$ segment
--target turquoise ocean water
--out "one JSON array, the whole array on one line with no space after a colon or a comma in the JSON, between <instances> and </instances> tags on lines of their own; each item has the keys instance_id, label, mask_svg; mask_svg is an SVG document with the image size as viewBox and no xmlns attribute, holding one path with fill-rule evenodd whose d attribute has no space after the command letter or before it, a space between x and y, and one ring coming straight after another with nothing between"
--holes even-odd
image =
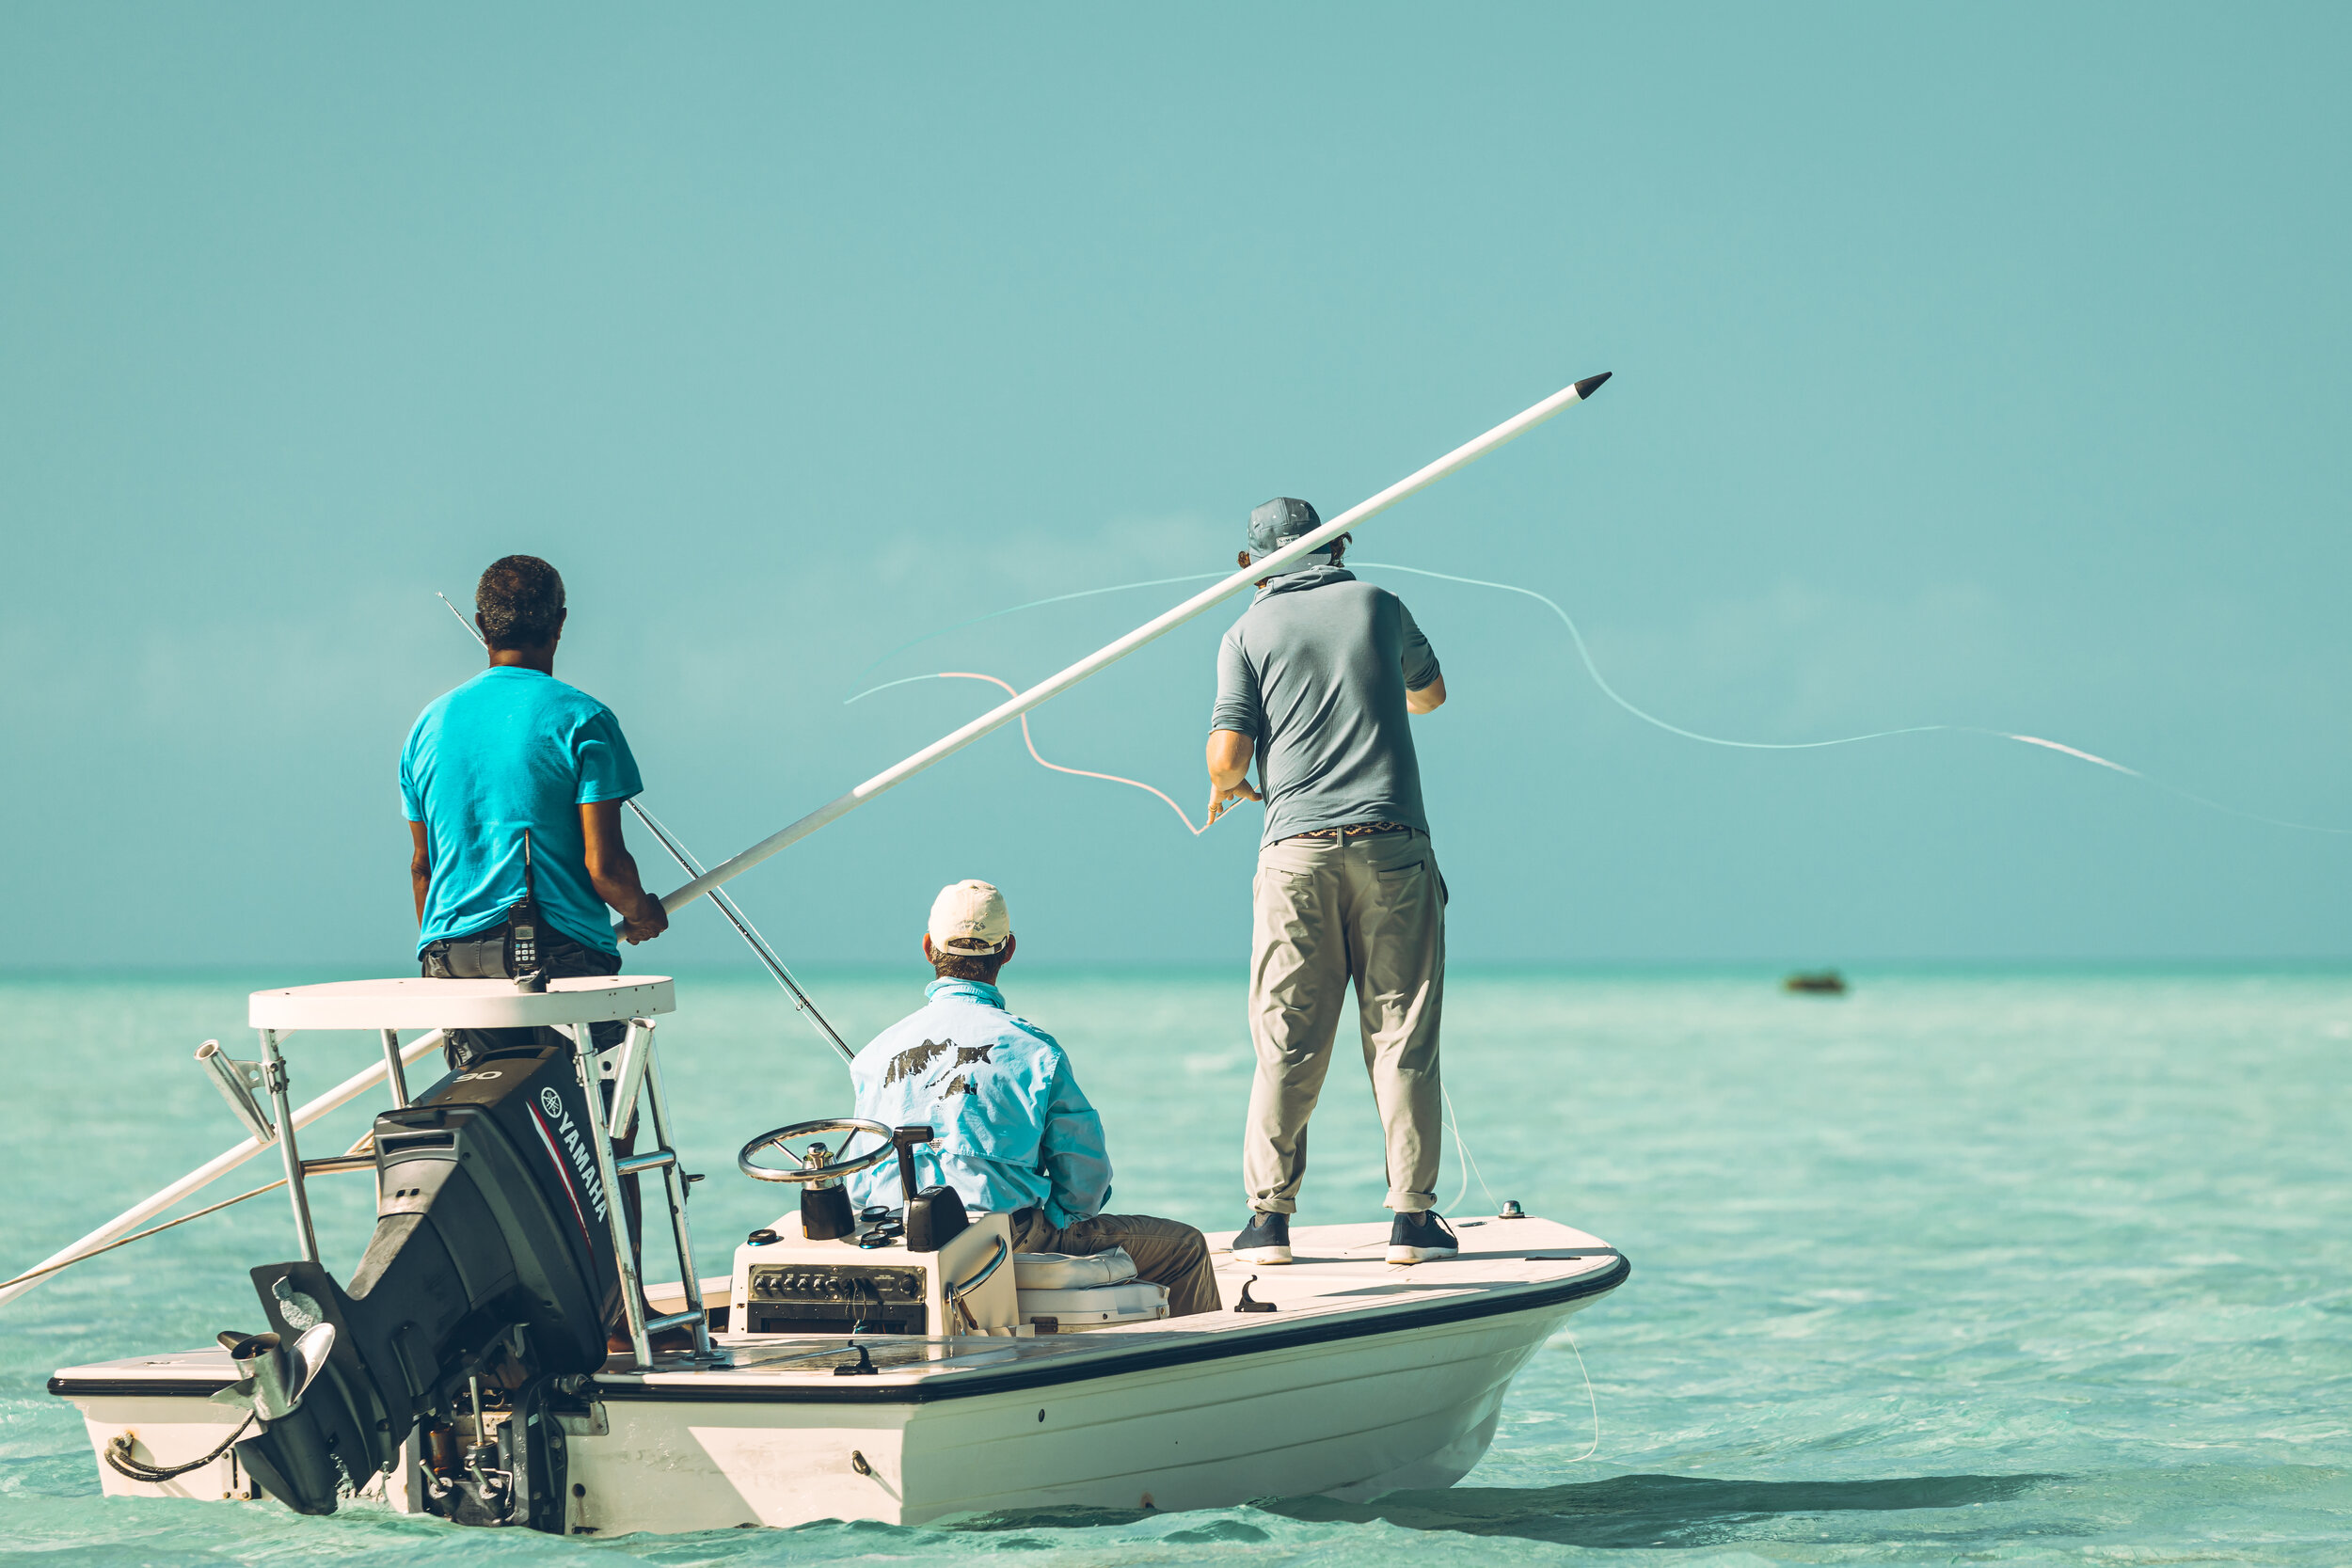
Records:
<instances>
[{"instance_id":1,"label":"turquoise ocean water","mask_svg":"<svg viewBox=\"0 0 2352 1568\"><path fill-rule=\"evenodd\" d=\"M1209 1513L991 1519L912 1530L866 1525L586 1542L452 1528L355 1507L320 1521L270 1506L102 1500L78 1418L42 1388L55 1367L200 1342L254 1319L244 1268L292 1250L278 1193L79 1267L0 1312L0 1562L310 1564L485 1562L1180 1564L1598 1561L1630 1551L1692 1562L2341 1563L2352 1557L2352 976L2331 974L1863 974L1844 1000L1784 997L1768 975L1458 974L1449 1000L1446 1070L1478 1170L1459 1212L1509 1197L1606 1236L1634 1259L1630 1283L1573 1321L1593 1394L1565 1337L1522 1374L1489 1458L1457 1488L1360 1506L1281 1498ZM188 1057L208 1036L245 1051L243 992L320 975L223 974L163 978L20 977L0 981L11 1037L8 1134L0 1144L0 1262L20 1269L235 1139L236 1129ZM1022 973L1007 973L1012 1002L1071 1044L1110 1126L1120 1207L1237 1224L1237 1131L1249 1074L1234 975ZM779 1205L732 1170L735 1145L767 1126L849 1109L839 1069L763 979L689 975L661 1040L698 1187L697 1227L714 1257ZM1307 1221L1377 1218L1379 1150L1360 1073L1338 1067L1316 1127ZM914 1004L909 977L816 977L844 1031L862 1037ZM317 1183L330 1265L356 1255L372 1206L364 1178ZM361 1036L296 1039L297 1085L322 1086L366 1059ZM362 1129L352 1111L316 1147Z\"/></svg>"}]
</instances>

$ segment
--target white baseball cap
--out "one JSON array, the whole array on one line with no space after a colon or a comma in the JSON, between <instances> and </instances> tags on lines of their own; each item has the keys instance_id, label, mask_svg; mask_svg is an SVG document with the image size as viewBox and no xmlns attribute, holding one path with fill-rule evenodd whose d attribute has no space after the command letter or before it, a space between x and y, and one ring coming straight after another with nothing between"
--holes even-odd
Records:
<instances>
[{"instance_id":1,"label":"white baseball cap","mask_svg":"<svg viewBox=\"0 0 2352 1568\"><path fill-rule=\"evenodd\" d=\"M981 880L966 879L943 888L931 907L927 930L934 948L944 953L966 956L989 956L1002 951L1012 933L1004 897L995 886Z\"/></svg>"}]
</instances>

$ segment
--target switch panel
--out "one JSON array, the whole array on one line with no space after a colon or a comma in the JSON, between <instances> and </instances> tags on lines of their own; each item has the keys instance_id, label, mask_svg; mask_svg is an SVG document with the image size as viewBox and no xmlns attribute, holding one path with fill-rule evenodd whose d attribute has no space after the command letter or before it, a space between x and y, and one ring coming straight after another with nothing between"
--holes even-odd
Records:
<instances>
[{"instance_id":1,"label":"switch panel","mask_svg":"<svg viewBox=\"0 0 2352 1568\"><path fill-rule=\"evenodd\" d=\"M755 1264L748 1273L747 1331L764 1334L847 1334L862 1323L866 1333L924 1335L928 1326L922 1269L832 1264Z\"/></svg>"}]
</instances>

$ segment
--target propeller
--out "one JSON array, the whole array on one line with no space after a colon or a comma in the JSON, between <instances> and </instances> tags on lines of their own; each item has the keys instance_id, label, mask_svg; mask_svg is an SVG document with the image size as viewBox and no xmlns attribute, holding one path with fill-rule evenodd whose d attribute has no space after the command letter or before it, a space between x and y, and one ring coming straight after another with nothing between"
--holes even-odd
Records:
<instances>
[{"instance_id":1,"label":"propeller","mask_svg":"<svg viewBox=\"0 0 2352 1568\"><path fill-rule=\"evenodd\" d=\"M319 1323L300 1334L290 1353L277 1333L246 1336L226 1330L217 1338L245 1377L210 1396L213 1402L252 1411L264 1424L289 1417L299 1408L304 1395L326 1366L336 1340L336 1329L332 1323Z\"/></svg>"}]
</instances>

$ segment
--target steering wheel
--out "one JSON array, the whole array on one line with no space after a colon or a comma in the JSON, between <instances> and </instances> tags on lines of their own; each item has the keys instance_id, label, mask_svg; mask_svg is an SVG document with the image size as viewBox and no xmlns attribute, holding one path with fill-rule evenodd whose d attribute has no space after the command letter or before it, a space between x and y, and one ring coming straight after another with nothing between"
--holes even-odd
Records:
<instances>
[{"instance_id":1,"label":"steering wheel","mask_svg":"<svg viewBox=\"0 0 2352 1568\"><path fill-rule=\"evenodd\" d=\"M745 1144L739 1155L739 1170L755 1180L793 1183L835 1180L863 1171L894 1154L893 1129L874 1121L850 1118L810 1120L768 1132ZM752 1156L772 1146L790 1155L792 1151L783 1147L787 1140L835 1133L871 1133L882 1140L880 1147L859 1156L813 1165L805 1164L787 1170L754 1164Z\"/></svg>"}]
</instances>

